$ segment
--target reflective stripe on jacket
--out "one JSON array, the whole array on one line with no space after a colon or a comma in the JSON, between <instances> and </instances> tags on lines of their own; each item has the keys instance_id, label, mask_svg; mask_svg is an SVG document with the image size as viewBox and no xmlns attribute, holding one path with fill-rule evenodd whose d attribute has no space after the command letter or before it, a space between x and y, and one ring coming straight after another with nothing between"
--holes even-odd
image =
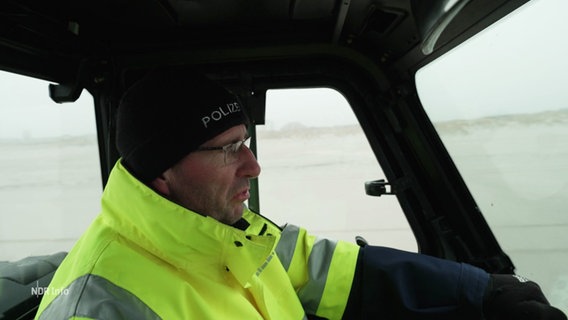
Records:
<instances>
[{"instance_id":1,"label":"reflective stripe on jacket","mask_svg":"<svg viewBox=\"0 0 568 320\"><path fill-rule=\"evenodd\" d=\"M246 209L243 216L249 225L244 231L190 211L165 199L134 178L119 162L112 171L102 198L102 211L70 252L58 270L38 310L37 319L124 319L305 319L307 313L330 319L340 319L347 303L359 250L354 244L324 240L307 235L305 230L289 225L282 231L266 219Z\"/></svg>"}]
</instances>

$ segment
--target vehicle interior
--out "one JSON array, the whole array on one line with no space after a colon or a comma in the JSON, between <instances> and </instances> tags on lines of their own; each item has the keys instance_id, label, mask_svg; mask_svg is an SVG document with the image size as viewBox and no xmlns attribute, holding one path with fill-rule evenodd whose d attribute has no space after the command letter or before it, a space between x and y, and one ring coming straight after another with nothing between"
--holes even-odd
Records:
<instances>
[{"instance_id":1,"label":"vehicle interior","mask_svg":"<svg viewBox=\"0 0 568 320\"><path fill-rule=\"evenodd\" d=\"M115 144L115 116L122 93L145 73L155 68L171 66L202 72L239 95L247 109L254 125L250 127L253 151L263 160L262 129L269 124L267 103L272 92L285 89L329 88L341 94L363 133L360 140L369 146L375 166L384 172L384 177L368 172L356 191L375 202L388 198L400 207L400 215L407 224L418 252L478 266L492 273L516 273L517 262L502 245L499 234L488 221L487 212L498 209L513 220L516 212L502 208L488 209L477 202L481 198L473 193L469 182L440 132L445 127L436 123L425 106L417 75L426 67L513 12L538 0L322 0L254 1L100 0L65 1L7 0L0 6L0 69L7 73L40 80L45 91L36 93L58 104L72 104L85 94L92 96L91 108L96 136L97 155L90 164L100 176L100 182L89 182L102 191L112 168L119 157ZM0 319L32 319L42 294L30 295L30 289L45 287L69 248L48 252L26 252L14 262L0 254ZM554 211L554 218L548 222L544 215L538 225L557 228L540 230L554 238L542 242L555 243L547 252L552 256L568 259L567 214ZM560 308L568 307L568 273L563 271L549 285ZM265 210L265 191L262 174L253 184L249 207L269 217L271 213ZM561 195L566 186L561 185L555 197L546 198L565 208L566 197ZM535 237L530 229L508 231L518 239ZM0 214L2 223L7 225L13 210L4 208ZM539 189L540 181L519 181L527 189ZM553 171L565 176L566 166L559 162ZM312 190L326 197L333 197L325 190ZM556 147L561 153L568 144L563 142ZM558 141L568 141L564 130ZM348 204L354 211L359 207L356 202ZM366 237L358 237L356 241L364 245ZM6 246L11 245L9 239L0 238ZM567 120L563 113L556 121ZM13 117L9 122L24 121ZM483 189L492 190L490 182ZM292 114L300 120L303 114ZM442 96L445 88L438 86Z\"/></svg>"}]
</instances>

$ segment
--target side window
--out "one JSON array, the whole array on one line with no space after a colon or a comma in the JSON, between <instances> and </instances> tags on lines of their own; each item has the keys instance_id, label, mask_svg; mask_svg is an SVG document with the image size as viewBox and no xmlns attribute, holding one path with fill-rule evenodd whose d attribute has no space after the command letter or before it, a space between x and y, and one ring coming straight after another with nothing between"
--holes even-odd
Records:
<instances>
[{"instance_id":1,"label":"side window","mask_svg":"<svg viewBox=\"0 0 568 320\"><path fill-rule=\"evenodd\" d=\"M568 97L566 85L568 45L557 41L568 32L568 24L563 17L566 6L564 0L531 1L512 14L419 71L416 80L421 100L441 137L500 244L516 266L516 272L537 281L543 288L551 303L568 312L568 205Z\"/></svg>"},{"instance_id":2,"label":"side window","mask_svg":"<svg viewBox=\"0 0 568 320\"><path fill-rule=\"evenodd\" d=\"M395 196L371 197L365 194L364 183L369 180L384 179L384 175L353 112L345 98L337 91L326 88L309 89L284 89L268 91L266 105L266 125L257 127L258 147L258 159L262 169L259 181L261 213L280 225L287 223L303 226L313 235L354 242L356 236L363 236L370 244L390 246L409 251L417 251L416 241Z\"/></svg>"},{"instance_id":3,"label":"side window","mask_svg":"<svg viewBox=\"0 0 568 320\"><path fill-rule=\"evenodd\" d=\"M56 104L48 97L48 82L0 71L0 195L0 260L14 261L32 255L45 255L69 250L99 210L99 201L102 189L93 103L91 96L85 90L77 102L70 104Z\"/></svg>"}]
</instances>

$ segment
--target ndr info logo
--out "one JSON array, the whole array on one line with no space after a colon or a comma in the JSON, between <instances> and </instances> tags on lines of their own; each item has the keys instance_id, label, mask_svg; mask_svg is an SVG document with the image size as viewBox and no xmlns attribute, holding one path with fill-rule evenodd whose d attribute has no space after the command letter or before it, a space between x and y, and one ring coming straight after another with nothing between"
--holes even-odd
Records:
<instances>
[{"instance_id":1,"label":"ndr info logo","mask_svg":"<svg viewBox=\"0 0 568 320\"><path fill-rule=\"evenodd\" d=\"M38 281L36 281L36 286L31 288L31 295L35 295L37 297L47 294L50 295L58 295L62 294L63 295L68 295L69 293L69 288L61 289L49 287L40 287Z\"/></svg>"}]
</instances>

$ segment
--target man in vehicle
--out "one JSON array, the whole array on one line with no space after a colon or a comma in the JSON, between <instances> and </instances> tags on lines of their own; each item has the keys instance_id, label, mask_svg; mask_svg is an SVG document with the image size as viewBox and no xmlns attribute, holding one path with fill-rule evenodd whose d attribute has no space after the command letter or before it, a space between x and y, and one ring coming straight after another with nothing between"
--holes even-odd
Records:
<instances>
[{"instance_id":1,"label":"man in vehicle","mask_svg":"<svg viewBox=\"0 0 568 320\"><path fill-rule=\"evenodd\" d=\"M127 91L120 103L117 119L117 145L121 158L113 169L102 197L102 211L71 251L56 273L48 291L62 294L44 296L36 318L45 319L90 318L95 319L341 319L566 319L562 312L550 306L536 283L510 275L491 275L473 266L387 248L368 246L361 248L351 243L321 239L308 235L304 229L291 225L280 228L243 205L249 196L249 181L260 174L260 166L247 145L247 119L242 105L234 95L205 77L175 70L162 70L151 73Z\"/></svg>"}]
</instances>

